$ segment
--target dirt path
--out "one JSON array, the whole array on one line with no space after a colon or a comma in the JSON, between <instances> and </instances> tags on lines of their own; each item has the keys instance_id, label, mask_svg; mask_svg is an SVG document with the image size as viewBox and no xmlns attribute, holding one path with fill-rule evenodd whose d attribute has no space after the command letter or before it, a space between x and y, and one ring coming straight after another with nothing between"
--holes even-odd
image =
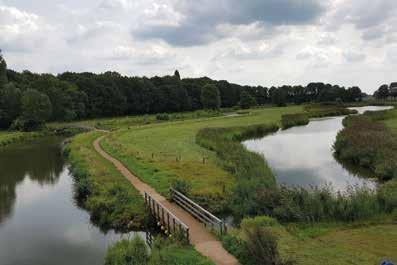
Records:
<instances>
[{"instance_id":1,"label":"dirt path","mask_svg":"<svg viewBox=\"0 0 397 265\"><path fill-rule=\"evenodd\" d=\"M190 231L190 243L194 246L197 251L211 259L216 265L237 265L239 264L235 257L230 254L225 250L220 242L200 223L190 215L177 205L168 201L151 187L140 180L129 171L122 163L105 152L100 145L100 141L106 136L103 136L94 141L94 146L95 150L106 159L113 163L120 173L124 175L139 192L144 196L144 192L151 194L154 198L162 204L189 227Z\"/></svg>"}]
</instances>

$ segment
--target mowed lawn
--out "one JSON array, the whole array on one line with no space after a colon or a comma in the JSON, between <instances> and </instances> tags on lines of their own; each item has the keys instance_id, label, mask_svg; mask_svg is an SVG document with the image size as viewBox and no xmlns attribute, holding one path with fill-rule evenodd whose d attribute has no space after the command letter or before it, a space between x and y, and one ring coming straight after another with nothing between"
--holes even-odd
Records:
<instances>
[{"instance_id":1,"label":"mowed lawn","mask_svg":"<svg viewBox=\"0 0 397 265\"><path fill-rule=\"evenodd\" d=\"M249 114L233 117L217 117L156 124L126 128L113 133L102 142L103 148L119 159L133 172L140 178L166 196L171 183L176 179L182 179L188 181L192 187L192 194L195 195L215 198L224 196L234 184L234 179L222 167L216 157L215 153L196 144L195 137L198 131L203 128L214 127L224 127L245 126L257 124L264 124L279 123L283 114L298 113L304 111L302 106L293 106L282 108L252 109Z\"/></svg>"}]
</instances>

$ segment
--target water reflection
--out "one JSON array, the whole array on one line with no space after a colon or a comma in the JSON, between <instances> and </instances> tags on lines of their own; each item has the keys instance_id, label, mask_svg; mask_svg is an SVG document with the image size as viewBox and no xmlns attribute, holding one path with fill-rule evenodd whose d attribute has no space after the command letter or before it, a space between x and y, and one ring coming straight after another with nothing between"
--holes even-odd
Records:
<instances>
[{"instance_id":1,"label":"water reflection","mask_svg":"<svg viewBox=\"0 0 397 265\"><path fill-rule=\"evenodd\" d=\"M359 177L353 170L348 170L338 162L337 162L333 156L332 146L335 140L337 134L343 127L342 123L343 117L334 117L330 118L316 119L305 126L291 128L260 139L245 141L243 144L250 150L263 155L272 169L276 177L279 184L284 184L290 186L301 186L306 187L313 186L322 186L326 184L331 184L335 189L343 191L350 185L374 187L375 183L373 180ZM361 107L363 108L355 108L361 113L367 110L382 110L390 107ZM371 175L367 177L375 177Z\"/></svg>"},{"instance_id":2,"label":"water reflection","mask_svg":"<svg viewBox=\"0 0 397 265\"><path fill-rule=\"evenodd\" d=\"M29 144L11 146L0 151L0 222L0 265L28 265L32 264L49 265L63 265L103 264L103 260L106 249L109 244L123 237L132 237L134 233L121 235L111 231L105 235L98 228L91 224L89 216L85 211L78 208L73 201L72 180L70 173L60 153L60 138L48 138ZM139 233L144 239L145 233Z\"/></svg>"}]
</instances>

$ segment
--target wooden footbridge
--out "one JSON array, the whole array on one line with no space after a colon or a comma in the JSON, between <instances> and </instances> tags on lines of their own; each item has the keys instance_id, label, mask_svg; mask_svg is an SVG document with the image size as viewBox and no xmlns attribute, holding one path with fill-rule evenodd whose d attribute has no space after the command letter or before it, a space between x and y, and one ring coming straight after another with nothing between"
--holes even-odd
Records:
<instances>
[{"instance_id":1,"label":"wooden footbridge","mask_svg":"<svg viewBox=\"0 0 397 265\"><path fill-rule=\"evenodd\" d=\"M196 250L213 261L216 265L239 265L237 259L227 252L222 245L211 232L210 229L216 230L222 233L226 233L226 226L222 221L188 198L184 195L174 190L170 190L174 202L171 202L159 194L151 187L132 174L122 163L104 151L100 145L100 141L106 136L102 136L93 142L95 150L103 157L109 161L117 168L119 172L127 178L130 182L143 196L148 207L153 215L167 233L173 233L180 231L185 238L194 246Z\"/></svg>"}]
</instances>

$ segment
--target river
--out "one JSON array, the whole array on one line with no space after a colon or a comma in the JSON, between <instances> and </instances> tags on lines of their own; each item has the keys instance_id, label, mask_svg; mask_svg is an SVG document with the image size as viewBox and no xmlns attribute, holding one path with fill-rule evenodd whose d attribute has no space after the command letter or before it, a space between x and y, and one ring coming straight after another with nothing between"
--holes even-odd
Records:
<instances>
[{"instance_id":1,"label":"river","mask_svg":"<svg viewBox=\"0 0 397 265\"><path fill-rule=\"evenodd\" d=\"M48 137L28 143L11 145L0 150L0 265L102 265L108 245L122 237L129 237L133 234L123 235L111 231L105 234L91 223L88 213L77 206L73 197L73 182L68 166L61 153L60 143L63 139L55 137Z\"/></svg>"},{"instance_id":2,"label":"river","mask_svg":"<svg viewBox=\"0 0 397 265\"><path fill-rule=\"evenodd\" d=\"M247 149L257 153L263 155L274 174L278 183L289 186L296 186L305 187L331 185L336 190L343 192L351 186L364 186L373 187L377 184L373 179L369 178L368 172L349 170L335 159L333 155L333 145L335 141L337 133L343 128L342 121L345 117L331 117L329 118L313 119L308 125L295 127L285 130L280 130L277 132L259 139L248 140L243 142ZM372 106L355 108L360 114L368 110L375 111L390 109L391 107ZM367 177L363 179L362 174L366 175Z\"/></svg>"}]
</instances>

